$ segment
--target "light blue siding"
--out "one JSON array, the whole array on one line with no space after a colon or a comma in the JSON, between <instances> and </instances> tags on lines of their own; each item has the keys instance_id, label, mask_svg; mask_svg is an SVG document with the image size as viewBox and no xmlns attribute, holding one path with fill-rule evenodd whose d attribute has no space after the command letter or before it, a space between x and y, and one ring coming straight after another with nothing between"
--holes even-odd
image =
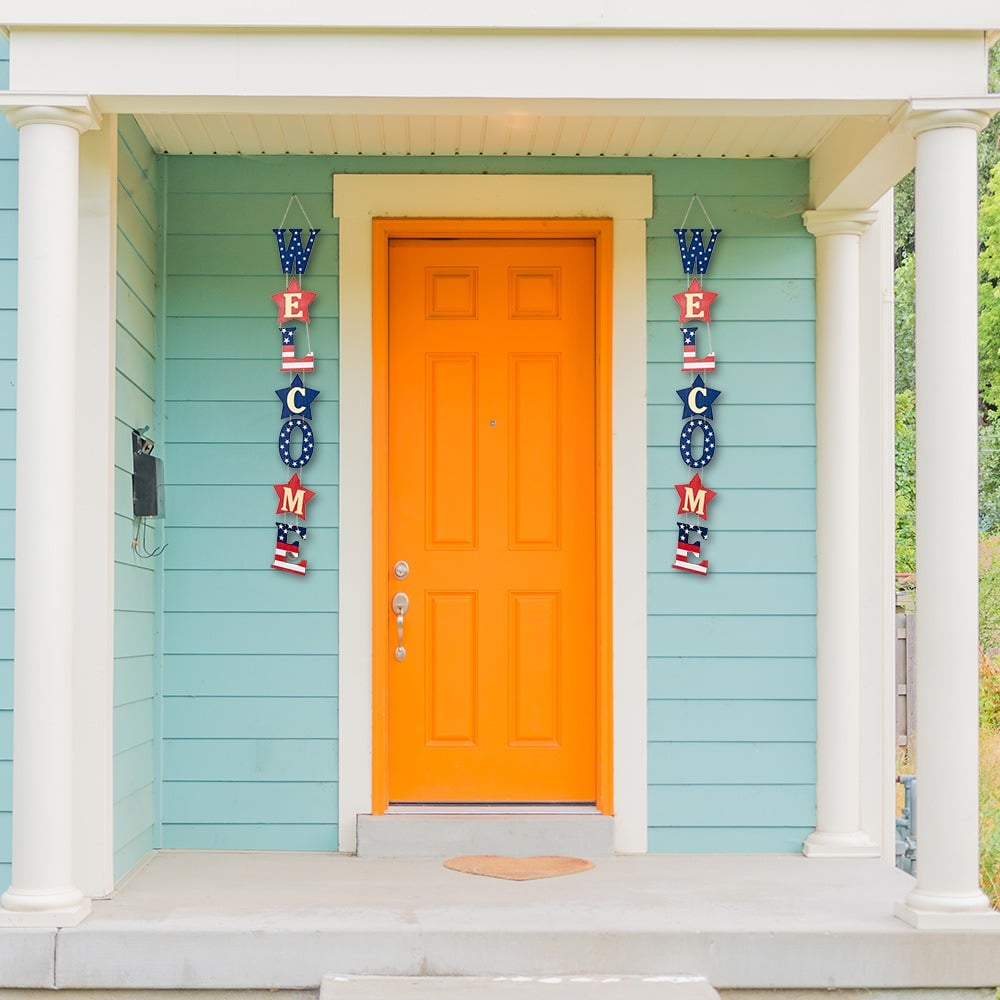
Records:
<instances>
[{"instance_id":1,"label":"light blue siding","mask_svg":"<svg viewBox=\"0 0 1000 1000\"><path fill-rule=\"evenodd\" d=\"M7 888L10 881L11 835L12 710L13 702L12 628L13 604L15 407L14 391L16 355L17 163L17 133L0 115L0 893ZM8 43L0 36L0 90L8 86Z\"/></svg>"},{"instance_id":2,"label":"light blue siding","mask_svg":"<svg viewBox=\"0 0 1000 1000\"><path fill-rule=\"evenodd\" d=\"M814 821L815 577L814 255L800 218L807 200L807 165L793 161L481 159L243 158L170 158L167 390L171 545L167 555L165 698L165 843L175 846L329 846L324 826L335 798L337 525L337 242L329 205L331 162L335 171L419 172L652 173L655 215L648 225L650 846L654 851L797 850ZM323 392L316 409L317 456L304 478L322 494L322 517L310 526L308 579L274 581L266 567L273 509L267 472L285 478L274 454L277 419L270 392L279 384L271 295L279 275L271 235L293 190L304 199L313 224L323 228L306 285L319 293L312 340L322 362L309 383ZM677 451L680 405L674 391L691 381L679 371L680 341L672 295L684 287L674 235L696 190L723 233L705 284L720 295L713 308L712 346L721 360L709 383L722 391L714 420L719 450L704 479L720 494L711 508L708 579L695 579L670 569L676 538L676 483L691 478ZM212 818L192 805L212 802Z\"/></svg>"},{"instance_id":3,"label":"light blue siding","mask_svg":"<svg viewBox=\"0 0 1000 1000\"><path fill-rule=\"evenodd\" d=\"M652 173L655 215L648 224L649 836L652 851L796 851L813 826L815 807L815 474L813 243L801 224L808 182L806 163L790 161L479 159L252 157L169 157L162 172L132 119L122 118L120 149L116 463L115 870L119 876L152 848L331 850L337 845L338 441L338 239L330 211L330 170L409 172ZM271 295L283 285L272 235L294 191L321 232L304 284L317 293L310 333L319 364L306 383L322 393L313 405L317 450L302 479L319 494L309 509L306 579L291 578L268 569L274 541L274 484L290 474L277 458L279 351ZM705 580L672 571L678 483L691 478L676 449L681 407L674 390L684 386L673 294L684 288L674 235L696 190L723 233L704 284L720 296L713 307L712 345L720 361L708 384L722 390L714 421L719 451L703 478L716 491L704 551L713 568ZM0 123L0 887L7 881L10 842L11 595L15 330L16 140ZM157 446L167 481L167 527L148 541L170 543L161 560L142 563L132 553L130 426L163 427ZM294 208L287 225L303 225Z\"/></svg>"},{"instance_id":4,"label":"light blue siding","mask_svg":"<svg viewBox=\"0 0 1000 1000\"><path fill-rule=\"evenodd\" d=\"M331 220L329 163L316 159L169 158L166 251L168 289L165 363L169 547L165 554L162 844L174 848L332 850L337 848L337 686L339 355L337 240ZM318 362L304 382L321 393L312 404L315 456L299 474L317 496L309 505L304 555L309 563L306 578L296 578L269 569L275 543L275 494L271 484L287 481L291 473L277 457L280 405L273 392L290 380L280 372L280 342L271 295L285 287L273 236L293 191L300 197L313 225L321 229L302 284L318 295L311 308L310 340ZM293 207L286 226L307 226L298 207Z\"/></svg>"},{"instance_id":5,"label":"light blue siding","mask_svg":"<svg viewBox=\"0 0 1000 1000\"><path fill-rule=\"evenodd\" d=\"M814 253L799 216L806 204L808 174L804 163L691 161L672 165L671 185L654 166L655 218L648 224L648 244L649 654L649 849L669 852L799 851L815 819L815 496ZM720 296L711 306L711 334L699 323L698 352L716 351L719 367L704 380L723 393L713 406L717 451L702 479L720 495L711 503L702 555L711 565L706 579L672 570L678 520L699 520L678 514L675 486L692 478L677 449L683 410L675 391L690 384L692 376L680 371L681 344L673 295L686 287L673 228L680 227L693 191L697 190L721 235L702 285ZM696 205L686 227L709 226Z\"/></svg>"},{"instance_id":6,"label":"light blue siding","mask_svg":"<svg viewBox=\"0 0 1000 1000\"><path fill-rule=\"evenodd\" d=\"M159 235L159 199L156 158L133 118L119 118L118 183L117 295L116 300L115 561L114 774L114 873L119 879L155 846L157 617L160 576L157 560L140 559L132 547L133 531L131 488L131 428L150 427L149 435L156 439L157 403L157 283ZM150 548L160 541L161 529L150 521L145 541Z\"/></svg>"}]
</instances>

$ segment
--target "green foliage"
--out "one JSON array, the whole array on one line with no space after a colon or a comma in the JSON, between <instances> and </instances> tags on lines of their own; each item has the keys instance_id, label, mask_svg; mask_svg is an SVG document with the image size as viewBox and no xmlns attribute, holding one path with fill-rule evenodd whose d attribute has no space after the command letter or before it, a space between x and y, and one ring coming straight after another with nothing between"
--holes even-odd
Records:
<instances>
[{"instance_id":1,"label":"green foliage","mask_svg":"<svg viewBox=\"0 0 1000 1000\"><path fill-rule=\"evenodd\" d=\"M982 734L980 749L980 874L983 889L994 907L1000 908L1000 734L992 732Z\"/></svg>"},{"instance_id":2,"label":"green foliage","mask_svg":"<svg viewBox=\"0 0 1000 1000\"><path fill-rule=\"evenodd\" d=\"M896 269L894 275L895 297L895 392L912 392L914 388L915 282L915 259L911 253Z\"/></svg>"},{"instance_id":3,"label":"green foliage","mask_svg":"<svg viewBox=\"0 0 1000 1000\"><path fill-rule=\"evenodd\" d=\"M915 178L912 170L894 188L894 234L895 266L900 267L909 258L913 256L915 243L914 220L914 196Z\"/></svg>"},{"instance_id":4,"label":"green foliage","mask_svg":"<svg viewBox=\"0 0 1000 1000\"><path fill-rule=\"evenodd\" d=\"M1000 731L1000 669L995 661L985 654L981 654L980 687L980 729L993 732Z\"/></svg>"},{"instance_id":5,"label":"green foliage","mask_svg":"<svg viewBox=\"0 0 1000 1000\"><path fill-rule=\"evenodd\" d=\"M1000 408L1000 162L993 167L986 190L980 202L979 227L981 251L979 257L980 274L979 297L979 339L980 395L984 418L991 421Z\"/></svg>"},{"instance_id":6,"label":"green foliage","mask_svg":"<svg viewBox=\"0 0 1000 1000\"><path fill-rule=\"evenodd\" d=\"M981 426L979 432L979 528L982 533L992 535L1000 532L1000 421L995 420Z\"/></svg>"},{"instance_id":7,"label":"green foliage","mask_svg":"<svg viewBox=\"0 0 1000 1000\"><path fill-rule=\"evenodd\" d=\"M912 573L915 569L915 446L916 442L915 429L914 394L912 389L895 394L895 426L896 448L895 480L896 484L895 505L896 562L896 573Z\"/></svg>"}]
</instances>

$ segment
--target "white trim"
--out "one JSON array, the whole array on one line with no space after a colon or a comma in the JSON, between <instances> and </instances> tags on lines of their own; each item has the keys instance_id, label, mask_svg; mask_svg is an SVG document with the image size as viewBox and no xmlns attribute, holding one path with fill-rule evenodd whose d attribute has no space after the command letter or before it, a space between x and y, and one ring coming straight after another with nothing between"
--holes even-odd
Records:
<instances>
[{"instance_id":1,"label":"white trim","mask_svg":"<svg viewBox=\"0 0 1000 1000\"><path fill-rule=\"evenodd\" d=\"M342 587L339 607L340 850L355 850L357 815L371 812L371 672L371 539L372 219L376 217L593 217L614 219L612 463L614 730L615 847L618 852L644 853L647 840L646 739L646 276L645 221L652 213L652 178L643 176L430 175L353 175L334 175L334 216L340 219L340 353L341 357L340 528L340 578L351 585Z\"/></svg>"},{"instance_id":2,"label":"white trim","mask_svg":"<svg viewBox=\"0 0 1000 1000\"><path fill-rule=\"evenodd\" d=\"M869 446L859 450L862 482L869 484L865 494L871 498L861 511L861 551L865 554L861 576L861 736L862 740L861 797L861 828L879 848L883 861L895 863L895 650L894 595L895 591L894 372L893 195L889 191L873 208L878 218L861 238L860 254L861 336L867 362L861 365L861 419Z\"/></svg>"},{"instance_id":3,"label":"white trim","mask_svg":"<svg viewBox=\"0 0 1000 1000\"><path fill-rule=\"evenodd\" d=\"M86 896L105 896L113 887L113 773L114 473L115 353L117 217L117 116L106 116L101 131L83 133L80 143L80 206L78 276L78 342L89 346L77 353L76 454L87 459L76 464L73 512L76 525L75 641L79 657L73 679L74 815L73 861L75 881Z\"/></svg>"}]
</instances>

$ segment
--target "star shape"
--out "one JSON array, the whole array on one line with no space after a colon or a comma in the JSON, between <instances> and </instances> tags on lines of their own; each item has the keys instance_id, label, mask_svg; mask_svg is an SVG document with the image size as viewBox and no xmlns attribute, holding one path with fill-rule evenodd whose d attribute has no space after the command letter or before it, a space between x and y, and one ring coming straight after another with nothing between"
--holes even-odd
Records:
<instances>
[{"instance_id":1,"label":"star shape","mask_svg":"<svg viewBox=\"0 0 1000 1000\"><path fill-rule=\"evenodd\" d=\"M300 416L312 420L311 403L321 392L305 387L300 375L296 375L290 385L279 388L273 391L282 403L281 420L294 416Z\"/></svg>"},{"instance_id":2,"label":"star shape","mask_svg":"<svg viewBox=\"0 0 1000 1000\"><path fill-rule=\"evenodd\" d=\"M707 509L709 503L717 496L717 492L710 489L703 484L700 473L696 473L688 483L676 484L674 487L680 499L677 514L692 513L707 520L708 516Z\"/></svg>"},{"instance_id":3,"label":"star shape","mask_svg":"<svg viewBox=\"0 0 1000 1000\"><path fill-rule=\"evenodd\" d=\"M707 387L701 375L697 375L690 387L674 390L684 405L682 417L686 419L693 417L702 416L709 420L714 419L712 407L715 400L722 394L721 390L715 390Z\"/></svg>"},{"instance_id":4,"label":"star shape","mask_svg":"<svg viewBox=\"0 0 1000 1000\"><path fill-rule=\"evenodd\" d=\"M294 473L286 484L274 484L273 488L278 496L278 505L276 513L292 513L306 520L306 505L316 496L315 492L302 485L298 473Z\"/></svg>"},{"instance_id":5,"label":"star shape","mask_svg":"<svg viewBox=\"0 0 1000 1000\"><path fill-rule=\"evenodd\" d=\"M316 293L302 289L297 278L293 277L284 291L276 293L271 296L278 309L278 317L277 321L279 325L288 322L297 322L310 323L309 306L316 297Z\"/></svg>"},{"instance_id":6,"label":"star shape","mask_svg":"<svg viewBox=\"0 0 1000 1000\"><path fill-rule=\"evenodd\" d=\"M672 296L679 308L680 312L679 322L683 323L692 321L711 322L710 307L719 294L703 289L698 279L694 278L685 291Z\"/></svg>"}]
</instances>

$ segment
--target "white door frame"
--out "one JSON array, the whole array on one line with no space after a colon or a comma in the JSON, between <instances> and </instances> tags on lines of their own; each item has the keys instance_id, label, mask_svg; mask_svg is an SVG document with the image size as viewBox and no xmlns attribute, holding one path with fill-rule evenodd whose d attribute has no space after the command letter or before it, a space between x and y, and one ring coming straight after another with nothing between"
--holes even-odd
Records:
<instances>
[{"instance_id":1,"label":"white door frame","mask_svg":"<svg viewBox=\"0 0 1000 1000\"><path fill-rule=\"evenodd\" d=\"M340 350L339 693L339 848L349 853L356 849L356 816L371 812L372 766L372 219L378 217L477 218L609 218L613 220L612 451L612 586L615 849L622 853L642 853L647 847L646 686L647 535L646 480L646 219L652 215L651 176L511 175L396 175L336 174L333 180L333 216L339 219Z\"/></svg>"}]
</instances>

